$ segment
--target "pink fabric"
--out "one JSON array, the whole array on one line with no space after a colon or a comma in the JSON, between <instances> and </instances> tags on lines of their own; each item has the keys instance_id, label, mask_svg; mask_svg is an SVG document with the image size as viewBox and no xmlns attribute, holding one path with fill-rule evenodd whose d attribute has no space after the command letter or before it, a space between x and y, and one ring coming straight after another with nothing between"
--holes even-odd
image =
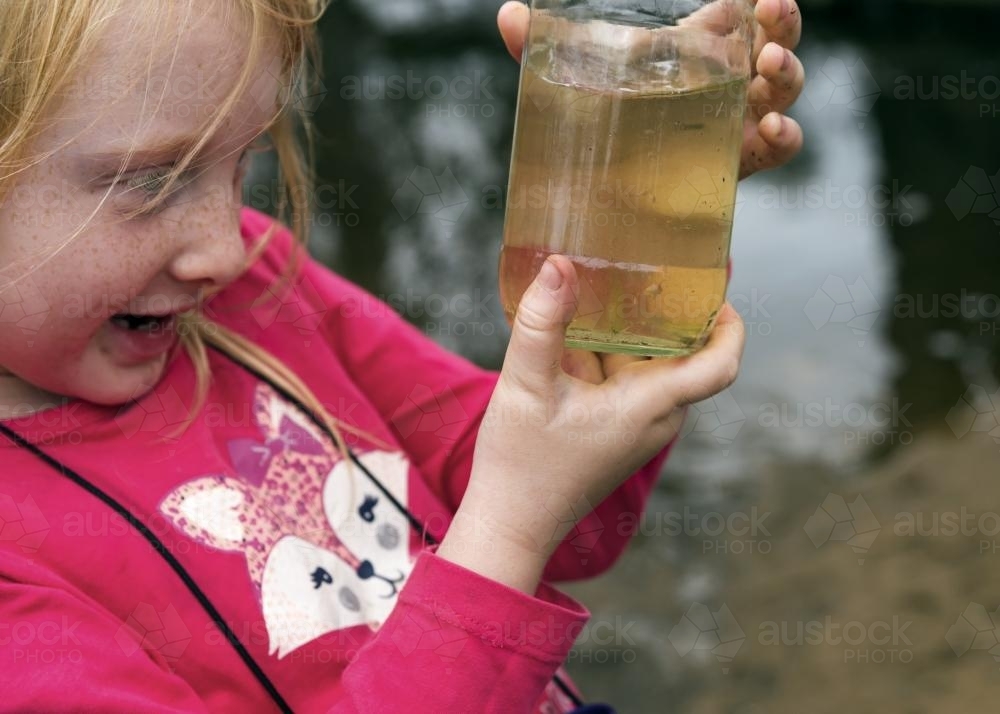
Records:
<instances>
[{"instance_id":1,"label":"pink fabric","mask_svg":"<svg viewBox=\"0 0 1000 714\"><path fill-rule=\"evenodd\" d=\"M547 583L593 576L613 565L630 538L615 526L621 513L641 513L666 455L666 450L609 497L562 542L533 597L438 557L380 493L305 416L266 385L215 352L209 352L214 377L206 405L181 435L174 430L186 418L194 384L193 366L179 353L156 388L130 406L109 408L79 402L4 423L112 495L144 521L190 572L295 712L564 712L572 707L552 682L590 612ZM0 667L5 682L3 708L18 711L128 711L161 712L270 711L267 695L182 582L139 533L103 503L33 456L0 437ZM468 482L475 436L497 376L441 348L380 301L302 255L302 269L287 291L278 277L294 248L288 232L282 228L256 264L208 306L215 319L266 348L294 370L339 421L376 439L344 432L353 451L440 540ZM263 214L244 210L242 229L250 245L272 224Z\"/></svg>"}]
</instances>

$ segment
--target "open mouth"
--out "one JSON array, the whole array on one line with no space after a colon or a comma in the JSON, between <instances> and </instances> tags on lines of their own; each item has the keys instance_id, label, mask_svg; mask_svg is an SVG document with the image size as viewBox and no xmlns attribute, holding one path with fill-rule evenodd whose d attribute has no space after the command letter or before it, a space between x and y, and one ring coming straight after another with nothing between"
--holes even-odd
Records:
<instances>
[{"instance_id":1,"label":"open mouth","mask_svg":"<svg viewBox=\"0 0 1000 714\"><path fill-rule=\"evenodd\" d=\"M141 315L122 313L111 317L110 321L117 326L124 329L137 332L154 332L166 329L173 321L175 316L172 314L157 316L153 315Z\"/></svg>"}]
</instances>

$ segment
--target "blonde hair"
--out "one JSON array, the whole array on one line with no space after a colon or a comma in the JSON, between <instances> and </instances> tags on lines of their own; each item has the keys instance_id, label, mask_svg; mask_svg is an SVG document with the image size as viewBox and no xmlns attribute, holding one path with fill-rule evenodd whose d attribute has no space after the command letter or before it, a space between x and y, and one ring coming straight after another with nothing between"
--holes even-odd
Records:
<instances>
[{"instance_id":1,"label":"blonde hair","mask_svg":"<svg viewBox=\"0 0 1000 714\"><path fill-rule=\"evenodd\" d=\"M82 66L100 40L107 21L133 0L21 0L0 3L0 205L20 173L46 157L29 155L30 148L69 81L65 68ZM298 245L306 246L310 211L307 196L311 195L313 140L311 124L299 98L310 96L318 78L311 68L319 66L315 25L330 0L228 0L248 29L248 56L242 76L204 131L203 138L172 169L156 201L162 201L254 80L252 72L267 43L277 38L282 88L276 112L268 132L278 163L277 201L278 215L288 223ZM197 380L186 428L205 404L212 376L206 347L213 346L268 378L302 402L328 428L344 458L349 454L340 430L354 433L384 447L384 442L334 418L303 381L278 359L246 338L213 321L199 310L181 315L181 345L194 364ZM276 223L250 252L246 268L257 259L275 233ZM287 289L298 266L295 249L280 282ZM149 8L180 7L177 2L149 1ZM300 130L305 135L304 147L297 137ZM200 0L187 0L187 10Z\"/></svg>"}]
</instances>

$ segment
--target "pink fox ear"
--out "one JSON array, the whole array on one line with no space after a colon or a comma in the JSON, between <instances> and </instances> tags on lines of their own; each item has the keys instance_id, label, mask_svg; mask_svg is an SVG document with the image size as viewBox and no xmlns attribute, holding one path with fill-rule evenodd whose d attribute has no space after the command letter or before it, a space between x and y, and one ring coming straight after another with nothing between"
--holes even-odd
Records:
<instances>
[{"instance_id":1,"label":"pink fox ear","mask_svg":"<svg viewBox=\"0 0 1000 714\"><path fill-rule=\"evenodd\" d=\"M256 387L253 411L255 420L266 436L277 436L280 432L283 418L288 417L298 426L312 436L317 443L322 444L326 447L329 443L326 437L306 415L282 397L272 388L266 384L260 384ZM330 446L329 451L334 447Z\"/></svg>"},{"instance_id":2,"label":"pink fox ear","mask_svg":"<svg viewBox=\"0 0 1000 714\"><path fill-rule=\"evenodd\" d=\"M196 540L222 550L242 551L245 534L242 516L247 500L245 486L237 480L220 476L198 478L183 485L168 495L160 505L160 511L172 522L186 534Z\"/></svg>"},{"instance_id":3,"label":"pink fox ear","mask_svg":"<svg viewBox=\"0 0 1000 714\"><path fill-rule=\"evenodd\" d=\"M275 422L272 415L272 406L279 398L275 390L266 384L261 383L256 386L254 398L253 412L256 423L260 426L264 433L268 433Z\"/></svg>"}]
</instances>

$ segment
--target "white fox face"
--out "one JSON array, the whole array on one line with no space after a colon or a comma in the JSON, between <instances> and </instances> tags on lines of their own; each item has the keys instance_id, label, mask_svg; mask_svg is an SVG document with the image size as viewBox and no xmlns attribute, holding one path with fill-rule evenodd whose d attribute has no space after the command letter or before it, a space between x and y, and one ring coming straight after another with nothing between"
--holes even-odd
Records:
<instances>
[{"instance_id":1,"label":"white fox face","mask_svg":"<svg viewBox=\"0 0 1000 714\"><path fill-rule=\"evenodd\" d=\"M235 466L244 478L205 476L186 483L165 498L160 509L188 535L218 549L245 553L251 578L257 586L269 639L269 652L281 657L325 633L363 624L377 629L395 605L397 592L412 569L407 519L356 464L346 461L313 425L266 387L260 387L255 412L266 438L262 444L243 439L229 443ZM403 454L374 451L359 456L360 461L405 506L409 465Z\"/></svg>"},{"instance_id":2,"label":"white fox face","mask_svg":"<svg viewBox=\"0 0 1000 714\"><path fill-rule=\"evenodd\" d=\"M344 559L310 541L291 536L284 537L271 549L262 579L262 603L272 648L277 647L279 657L322 634L351 626L366 624L375 629L386 619L396 601L396 593L411 570L406 519L381 493L356 465L349 469L346 462L340 461L326 479L323 502L329 524L343 545L362 560L353 570ZM394 494L405 492L408 463L399 453L371 452L360 457L363 464Z\"/></svg>"},{"instance_id":3,"label":"white fox face","mask_svg":"<svg viewBox=\"0 0 1000 714\"><path fill-rule=\"evenodd\" d=\"M326 481L323 493L323 505L330 524L344 545L356 552L372 552L372 545L378 546L374 552L378 553L380 567L387 572L403 569L409 561L407 543L409 528L407 518L356 465L341 461L335 467ZM363 464L396 497L406 492L409 464L402 454L373 451L358 457Z\"/></svg>"}]
</instances>

